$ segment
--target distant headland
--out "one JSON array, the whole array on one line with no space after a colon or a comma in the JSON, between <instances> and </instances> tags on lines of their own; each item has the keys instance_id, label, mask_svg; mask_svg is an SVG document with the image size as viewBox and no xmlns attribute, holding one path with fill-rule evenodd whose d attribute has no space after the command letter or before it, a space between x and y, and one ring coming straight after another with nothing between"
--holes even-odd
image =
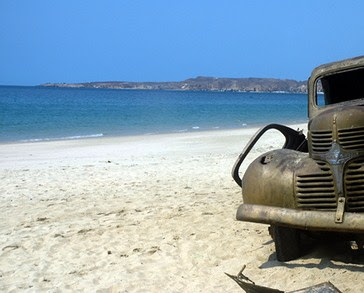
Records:
<instances>
[{"instance_id":1,"label":"distant headland","mask_svg":"<svg viewBox=\"0 0 364 293\"><path fill-rule=\"evenodd\" d=\"M299 93L303 93L307 92L307 88L306 81L300 81L285 79L263 78L220 78L199 76L199 77L187 79L183 81L169 82L133 82L119 81L97 82L73 83L46 83L39 86L48 87L82 88L124 89L149 90L183 90L216 91L230 91L253 92L276 92Z\"/></svg>"}]
</instances>

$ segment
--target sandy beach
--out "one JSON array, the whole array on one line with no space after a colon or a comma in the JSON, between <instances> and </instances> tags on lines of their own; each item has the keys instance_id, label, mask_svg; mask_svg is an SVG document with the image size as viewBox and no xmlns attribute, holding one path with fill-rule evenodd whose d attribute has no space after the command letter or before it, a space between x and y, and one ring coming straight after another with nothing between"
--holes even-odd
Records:
<instances>
[{"instance_id":1,"label":"sandy beach","mask_svg":"<svg viewBox=\"0 0 364 293\"><path fill-rule=\"evenodd\" d=\"M364 292L364 265L351 262L350 255L340 247L319 246L300 259L286 263L277 262L272 241L265 225L239 222L235 220L236 209L242 201L241 191L231 177L230 172L235 160L256 129L238 129L221 131L63 141L10 144L0 144L0 292L33 291L61 292L66 291L101 292L244 292L223 273L236 274L246 264L245 274L258 284L284 290L294 290L330 280L341 292ZM260 153L281 147L282 140L276 140L276 132L267 134L252 152L243 168ZM302 129L307 125L294 125Z\"/></svg>"}]
</instances>

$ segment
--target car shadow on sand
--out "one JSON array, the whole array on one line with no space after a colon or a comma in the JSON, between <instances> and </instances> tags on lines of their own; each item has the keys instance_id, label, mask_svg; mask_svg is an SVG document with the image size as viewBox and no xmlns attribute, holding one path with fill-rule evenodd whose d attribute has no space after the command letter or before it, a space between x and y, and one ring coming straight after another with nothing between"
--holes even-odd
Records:
<instances>
[{"instance_id":1,"label":"car shadow on sand","mask_svg":"<svg viewBox=\"0 0 364 293\"><path fill-rule=\"evenodd\" d=\"M302 255L298 260L294 260L289 262L281 262L277 261L276 253L275 252L270 255L267 261L260 265L261 269L283 266L289 268L295 268L299 267L308 268L314 268L323 269L327 268L352 271L353 272L363 272L364 268L364 249L360 249L354 250L352 249L349 241L341 239L336 235L327 235L318 239L314 239L310 237L303 237L301 244Z\"/></svg>"}]
</instances>

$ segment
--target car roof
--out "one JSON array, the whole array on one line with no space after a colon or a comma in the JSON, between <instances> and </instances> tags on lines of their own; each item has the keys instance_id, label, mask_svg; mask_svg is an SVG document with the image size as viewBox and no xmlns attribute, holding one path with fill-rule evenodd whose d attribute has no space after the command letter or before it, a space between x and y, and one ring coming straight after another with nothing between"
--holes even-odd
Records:
<instances>
[{"instance_id":1,"label":"car roof","mask_svg":"<svg viewBox=\"0 0 364 293\"><path fill-rule=\"evenodd\" d=\"M338 72L350 70L354 69L358 67L364 67L364 55L353 58L343 60L324 64L315 68L312 72L311 77L314 80L320 77Z\"/></svg>"}]
</instances>

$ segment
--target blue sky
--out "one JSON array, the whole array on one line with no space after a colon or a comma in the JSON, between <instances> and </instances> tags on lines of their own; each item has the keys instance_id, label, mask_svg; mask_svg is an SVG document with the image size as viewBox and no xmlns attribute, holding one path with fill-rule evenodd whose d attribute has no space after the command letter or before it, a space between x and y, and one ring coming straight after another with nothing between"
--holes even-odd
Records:
<instances>
[{"instance_id":1,"label":"blue sky","mask_svg":"<svg viewBox=\"0 0 364 293\"><path fill-rule=\"evenodd\" d=\"M364 1L267 1L212 1L186 0L182 1L138 0L99 1L93 0L84 1L14 0L0 0L0 84L17 85L35 85L47 82L122 81L173 81L201 75L220 77L270 77L303 80L307 78L314 67L320 64L364 54L364 23L363 19Z\"/></svg>"}]
</instances>

